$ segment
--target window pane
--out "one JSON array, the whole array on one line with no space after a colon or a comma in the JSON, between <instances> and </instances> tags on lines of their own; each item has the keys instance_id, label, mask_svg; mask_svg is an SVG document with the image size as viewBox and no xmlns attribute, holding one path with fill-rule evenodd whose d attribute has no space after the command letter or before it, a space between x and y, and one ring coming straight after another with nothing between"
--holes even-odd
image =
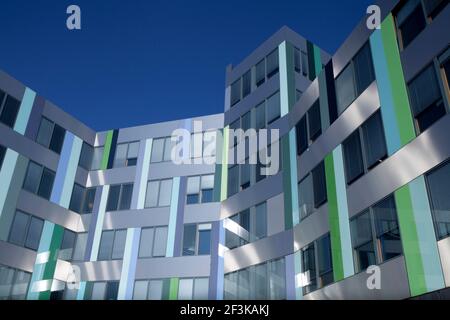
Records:
<instances>
[{"instance_id":1,"label":"window pane","mask_svg":"<svg viewBox=\"0 0 450 320\"><path fill-rule=\"evenodd\" d=\"M233 106L239 102L241 97L241 79L236 80L231 86L231 106Z\"/></svg>"},{"instance_id":2,"label":"window pane","mask_svg":"<svg viewBox=\"0 0 450 320\"><path fill-rule=\"evenodd\" d=\"M208 203L213 202L213 189L205 189L207 190L202 190L202 203Z\"/></svg>"},{"instance_id":3,"label":"window pane","mask_svg":"<svg viewBox=\"0 0 450 320\"><path fill-rule=\"evenodd\" d=\"M325 169L324 164L322 161L312 172L313 181L314 193L314 206L315 208L319 208L323 203L327 201L327 191L326 186Z\"/></svg>"},{"instance_id":4,"label":"window pane","mask_svg":"<svg viewBox=\"0 0 450 320\"><path fill-rule=\"evenodd\" d=\"M318 262L319 282L319 287L323 287L333 282L333 277L332 260L331 249L330 236L328 235L317 241Z\"/></svg>"},{"instance_id":5,"label":"window pane","mask_svg":"<svg viewBox=\"0 0 450 320\"><path fill-rule=\"evenodd\" d=\"M183 256L191 256L196 254L196 238L197 226L194 224L184 225L183 240Z\"/></svg>"},{"instance_id":6,"label":"window pane","mask_svg":"<svg viewBox=\"0 0 450 320\"><path fill-rule=\"evenodd\" d=\"M446 115L447 112L443 102L443 100L439 100L436 104L434 104L428 108L426 110L416 117L418 129L421 133L427 129L437 121Z\"/></svg>"},{"instance_id":7,"label":"window pane","mask_svg":"<svg viewBox=\"0 0 450 320\"><path fill-rule=\"evenodd\" d=\"M294 48L294 68L297 73L300 73L301 69L300 54L300 50L298 48Z\"/></svg>"},{"instance_id":8,"label":"window pane","mask_svg":"<svg viewBox=\"0 0 450 320\"><path fill-rule=\"evenodd\" d=\"M266 300L268 297L267 291L268 287L267 264L263 264L255 266L255 284L254 299L259 300Z\"/></svg>"},{"instance_id":9,"label":"window pane","mask_svg":"<svg viewBox=\"0 0 450 320\"><path fill-rule=\"evenodd\" d=\"M245 131L248 131L246 130L251 129L251 113L250 111L248 112L242 116L241 120L242 122L241 128Z\"/></svg>"},{"instance_id":10,"label":"window pane","mask_svg":"<svg viewBox=\"0 0 450 320\"><path fill-rule=\"evenodd\" d=\"M96 190L95 186L94 188L90 188L86 190L84 202L83 206L82 213L92 213L94 205Z\"/></svg>"},{"instance_id":11,"label":"window pane","mask_svg":"<svg viewBox=\"0 0 450 320\"><path fill-rule=\"evenodd\" d=\"M302 250L302 270L304 274L309 281L303 288L303 294L307 294L315 290L316 290L317 286L315 258L314 243L307 246L307 247Z\"/></svg>"},{"instance_id":12,"label":"window pane","mask_svg":"<svg viewBox=\"0 0 450 320\"><path fill-rule=\"evenodd\" d=\"M15 275L14 282L11 293L11 298L14 300L25 300L26 298L28 288L31 278L31 274L23 271L17 270ZM1 298L1 293L0 295L0 300Z\"/></svg>"},{"instance_id":13,"label":"window pane","mask_svg":"<svg viewBox=\"0 0 450 320\"><path fill-rule=\"evenodd\" d=\"M68 261L72 259L73 250L75 245L76 235L75 233L69 230L65 229L63 234L63 238L61 244L58 258L62 260Z\"/></svg>"},{"instance_id":14,"label":"window pane","mask_svg":"<svg viewBox=\"0 0 450 320\"><path fill-rule=\"evenodd\" d=\"M98 260L110 260L113 246L114 237L114 233L113 229L108 231L103 231L101 239L100 244L98 255Z\"/></svg>"},{"instance_id":15,"label":"window pane","mask_svg":"<svg viewBox=\"0 0 450 320\"><path fill-rule=\"evenodd\" d=\"M362 127L367 165L369 169L378 163L387 156L387 152L384 133L381 116L380 112L377 113L364 123Z\"/></svg>"},{"instance_id":16,"label":"window pane","mask_svg":"<svg viewBox=\"0 0 450 320\"><path fill-rule=\"evenodd\" d=\"M88 233L79 233L77 236L76 242L74 250L73 259L75 261L83 261L85 258L86 249L88 237Z\"/></svg>"},{"instance_id":17,"label":"window pane","mask_svg":"<svg viewBox=\"0 0 450 320\"><path fill-rule=\"evenodd\" d=\"M361 176L364 172L359 132L357 129L343 144L344 158L347 184L351 183Z\"/></svg>"},{"instance_id":18,"label":"window pane","mask_svg":"<svg viewBox=\"0 0 450 320\"><path fill-rule=\"evenodd\" d=\"M314 141L320 136L322 132L321 123L320 104L319 100L317 100L308 112L309 128L309 138L312 142Z\"/></svg>"},{"instance_id":19,"label":"window pane","mask_svg":"<svg viewBox=\"0 0 450 320\"><path fill-rule=\"evenodd\" d=\"M352 240L352 244L354 248L354 256L356 271L359 272L366 269L371 265L376 265L376 258L374 245L372 235L372 230L370 218L370 213L366 212L350 222Z\"/></svg>"},{"instance_id":20,"label":"window pane","mask_svg":"<svg viewBox=\"0 0 450 320\"><path fill-rule=\"evenodd\" d=\"M159 185L159 181L149 181L147 185L147 191L145 205L146 208L150 208L155 207L158 205Z\"/></svg>"},{"instance_id":21,"label":"window pane","mask_svg":"<svg viewBox=\"0 0 450 320\"><path fill-rule=\"evenodd\" d=\"M396 210L395 201L393 197L390 197L378 203L373 207L374 215L377 237L380 243L382 256L383 261L393 258L402 254L402 246L401 242Z\"/></svg>"},{"instance_id":22,"label":"window pane","mask_svg":"<svg viewBox=\"0 0 450 320\"><path fill-rule=\"evenodd\" d=\"M26 241L24 246L33 250L37 250L39 246L41 236L44 223L44 221L40 219L31 216L31 220Z\"/></svg>"},{"instance_id":23,"label":"window pane","mask_svg":"<svg viewBox=\"0 0 450 320\"><path fill-rule=\"evenodd\" d=\"M447 1L449 0L427 0L422 3L424 3L427 16L433 19L444 9L449 2Z\"/></svg>"},{"instance_id":24,"label":"window pane","mask_svg":"<svg viewBox=\"0 0 450 320\"><path fill-rule=\"evenodd\" d=\"M243 83L243 89L242 87L243 93L243 98L244 98L251 93L251 84L252 86L251 77L251 72L249 69L249 71L245 73L242 79Z\"/></svg>"},{"instance_id":25,"label":"window pane","mask_svg":"<svg viewBox=\"0 0 450 320\"><path fill-rule=\"evenodd\" d=\"M105 299L106 283L107 282L95 282L97 283L93 283L92 291L91 300L103 300Z\"/></svg>"},{"instance_id":26,"label":"window pane","mask_svg":"<svg viewBox=\"0 0 450 320\"><path fill-rule=\"evenodd\" d=\"M171 201L172 187L172 179L168 179L170 180L162 180L160 185L159 202L159 206L161 207L166 206L170 206Z\"/></svg>"},{"instance_id":27,"label":"window pane","mask_svg":"<svg viewBox=\"0 0 450 320\"><path fill-rule=\"evenodd\" d=\"M267 207L265 202L261 204L256 206L255 236L257 240L266 237L267 233Z\"/></svg>"},{"instance_id":28,"label":"window pane","mask_svg":"<svg viewBox=\"0 0 450 320\"><path fill-rule=\"evenodd\" d=\"M306 178L299 183L299 190L298 188L299 195L300 217L301 220L313 213L314 209L314 204L313 181L312 174L308 174Z\"/></svg>"},{"instance_id":29,"label":"window pane","mask_svg":"<svg viewBox=\"0 0 450 320\"><path fill-rule=\"evenodd\" d=\"M249 186L250 188L250 165L246 164L242 164L244 165L239 165L240 169L240 186L242 190L247 189Z\"/></svg>"},{"instance_id":30,"label":"window pane","mask_svg":"<svg viewBox=\"0 0 450 320\"><path fill-rule=\"evenodd\" d=\"M172 161L172 151L173 149L176 145L176 141L172 141L171 138L171 137L165 139L164 153L163 160L166 161Z\"/></svg>"},{"instance_id":31,"label":"window pane","mask_svg":"<svg viewBox=\"0 0 450 320\"><path fill-rule=\"evenodd\" d=\"M117 145L114 163L114 167L124 167L126 166L127 152L128 148L128 144L120 144L118 145Z\"/></svg>"},{"instance_id":32,"label":"window pane","mask_svg":"<svg viewBox=\"0 0 450 320\"><path fill-rule=\"evenodd\" d=\"M255 82L257 87L261 86L265 81L265 61L263 58L255 67Z\"/></svg>"},{"instance_id":33,"label":"window pane","mask_svg":"<svg viewBox=\"0 0 450 320\"><path fill-rule=\"evenodd\" d=\"M256 127L257 131L259 129L265 128L266 124L265 107L265 102L263 102L256 107Z\"/></svg>"},{"instance_id":34,"label":"window pane","mask_svg":"<svg viewBox=\"0 0 450 320\"><path fill-rule=\"evenodd\" d=\"M101 164L104 150L104 147L98 147L94 148L94 153L92 163L92 170L98 170L101 168Z\"/></svg>"},{"instance_id":35,"label":"window pane","mask_svg":"<svg viewBox=\"0 0 450 320\"><path fill-rule=\"evenodd\" d=\"M119 230L115 232L114 244L113 247L112 255L112 259L122 259L123 257L125 246L126 240L127 230Z\"/></svg>"},{"instance_id":36,"label":"window pane","mask_svg":"<svg viewBox=\"0 0 450 320\"><path fill-rule=\"evenodd\" d=\"M24 185L23 188L28 191L35 194L37 191L40 183L42 172L42 166L30 161L28 167L26 176L24 181Z\"/></svg>"},{"instance_id":37,"label":"window pane","mask_svg":"<svg viewBox=\"0 0 450 320\"><path fill-rule=\"evenodd\" d=\"M301 54L302 69L302 73L304 76L308 76L309 72L308 71L308 58L306 52L302 51Z\"/></svg>"},{"instance_id":38,"label":"window pane","mask_svg":"<svg viewBox=\"0 0 450 320\"><path fill-rule=\"evenodd\" d=\"M280 95L278 91L277 93L270 97L267 101L267 119L269 124L280 118L280 111L281 113L280 106Z\"/></svg>"},{"instance_id":39,"label":"window pane","mask_svg":"<svg viewBox=\"0 0 450 320\"><path fill-rule=\"evenodd\" d=\"M37 142L42 145L46 147L48 147L50 143L52 136L54 124L55 123L51 122L45 118L42 118L41 121L36 141Z\"/></svg>"},{"instance_id":40,"label":"window pane","mask_svg":"<svg viewBox=\"0 0 450 320\"><path fill-rule=\"evenodd\" d=\"M187 194L198 194L200 190L200 177L198 176L194 176L196 177L189 177L187 183Z\"/></svg>"},{"instance_id":41,"label":"window pane","mask_svg":"<svg viewBox=\"0 0 450 320\"><path fill-rule=\"evenodd\" d=\"M193 279L180 279L179 284L178 300L192 300L193 296Z\"/></svg>"},{"instance_id":42,"label":"window pane","mask_svg":"<svg viewBox=\"0 0 450 320\"><path fill-rule=\"evenodd\" d=\"M147 229L142 229L141 234L140 244L139 251L139 257L143 258L144 257L151 257L152 255L153 244L154 234L154 228L145 228Z\"/></svg>"},{"instance_id":43,"label":"window pane","mask_svg":"<svg viewBox=\"0 0 450 320\"><path fill-rule=\"evenodd\" d=\"M134 158L138 158L139 148L139 142L134 142L129 144L127 158L130 159Z\"/></svg>"},{"instance_id":44,"label":"window pane","mask_svg":"<svg viewBox=\"0 0 450 320\"><path fill-rule=\"evenodd\" d=\"M50 199L51 193L52 191L55 174L55 173L50 170L46 168L44 168L41 180L37 194L42 197L46 199Z\"/></svg>"},{"instance_id":45,"label":"window pane","mask_svg":"<svg viewBox=\"0 0 450 320\"><path fill-rule=\"evenodd\" d=\"M163 297L163 280L152 280L149 282L149 286L148 299L151 300L161 300Z\"/></svg>"},{"instance_id":46,"label":"window pane","mask_svg":"<svg viewBox=\"0 0 450 320\"><path fill-rule=\"evenodd\" d=\"M153 252L153 257L163 257L166 255L167 237L167 227L164 227L160 228L156 228L155 232L155 236Z\"/></svg>"},{"instance_id":47,"label":"window pane","mask_svg":"<svg viewBox=\"0 0 450 320\"><path fill-rule=\"evenodd\" d=\"M336 93L337 97L338 113L340 114L355 100L356 96L356 90L354 82L353 69L353 64L349 64L345 69L338 77L336 80Z\"/></svg>"},{"instance_id":48,"label":"window pane","mask_svg":"<svg viewBox=\"0 0 450 320\"><path fill-rule=\"evenodd\" d=\"M121 185L116 185L114 186L110 186L110 188L108 196L107 206L106 211L116 211L118 208Z\"/></svg>"},{"instance_id":49,"label":"window pane","mask_svg":"<svg viewBox=\"0 0 450 320\"><path fill-rule=\"evenodd\" d=\"M119 210L129 210L131 206L132 195L133 191L133 184L122 185L122 191L121 195L120 204Z\"/></svg>"},{"instance_id":50,"label":"window pane","mask_svg":"<svg viewBox=\"0 0 450 320\"><path fill-rule=\"evenodd\" d=\"M81 208L83 201L85 190L83 187L77 184L74 184L72 195L70 202L69 209L72 211L79 213L81 212Z\"/></svg>"},{"instance_id":51,"label":"window pane","mask_svg":"<svg viewBox=\"0 0 450 320\"><path fill-rule=\"evenodd\" d=\"M196 300L207 300L208 298L209 284L209 279L207 278L196 278L198 279L194 279L194 290L193 299Z\"/></svg>"},{"instance_id":52,"label":"window pane","mask_svg":"<svg viewBox=\"0 0 450 320\"><path fill-rule=\"evenodd\" d=\"M214 175L206 175L201 177L201 188L204 189L213 189L214 187Z\"/></svg>"},{"instance_id":53,"label":"window pane","mask_svg":"<svg viewBox=\"0 0 450 320\"><path fill-rule=\"evenodd\" d=\"M420 4L420 1L414 0L413 1L404 3L405 5L397 15L397 23L399 27L403 46L405 49L426 26L425 18L422 7Z\"/></svg>"},{"instance_id":54,"label":"window pane","mask_svg":"<svg viewBox=\"0 0 450 320\"><path fill-rule=\"evenodd\" d=\"M355 75L358 95L365 91L370 84L375 80L372 58L369 41L367 42L357 55L356 55L354 59L355 69Z\"/></svg>"},{"instance_id":55,"label":"window pane","mask_svg":"<svg viewBox=\"0 0 450 320\"><path fill-rule=\"evenodd\" d=\"M147 299L148 287L148 281L136 281L134 287L133 296L133 300L145 300Z\"/></svg>"},{"instance_id":56,"label":"window pane","mask_svg":"<svg viewBox=\"0 0 450 320\"><path fill-rule=\"evenodd\" d=\"M19 211L16 211L14 219L12 224L11 227L9 235L9 239L8 241L13 244L15 244L19 246L24 246L25 242L25 238L27 233L28 221L29 223L30 216L26 214Z\"/></svg>"},{"instance_id":57,"label":"window pane","mask_svg":"<svg viewBox=\"0 0 450 320\"><path fill-rule=\"evenodd\" d=\"M55 124L51 141L49 147L49 149L59 154L61 151L63 146L66 130L59 126L60 125Z\"/></svg>"},{"instance_id":58,"label":"window pane","mask_svg":"<svg viewBox=\"0 0 450 320\"><path fill-rule=\"evenodd\" d=\"M300 155L304 153L307 149L309 144L308 141L307 127L306 116L303 116L303 117L296 126L297 142L298 155Z\"/></svg>"},{"instance_id":59,"label":"window pane","mask_svg":"<svg viewBox=\"0 0 450 320\"><path fill-rule=\"evenodd\" d=\"M270 269L270 278L269 282L270 286L270 299L275 300L282 300L286 298L286 288L285 267L284 258L276 260L269 263Z\"/></svg>"},{"instance_id":60,"label":"window pane","mask_svg":"<svg viewBox=\"0 0 450 320\"><path fill-rule=\"evenodd\" d=\"M198 251L198 255L208 255L210 254L211 240L211 230L199 230L199 240Z\"/></svg>"},{"instance_id":61,"label":"window pane","mask_svg":"<svg viewBox=\"0 0 450 320\"><path fill-rule=\"evenodd\" d=\"M208 131L203 134L203 157L212 157L216 155L216 151L217 133L216 131Z\"/></svg>"},{"instance_id":62,"label":"window pane","mask_svg":"<svg viewBox=\"0 0 450 320\"><path fill-rule=\"evenodd\" d=\"M441 95L434 68L434 64L432 64L428 67L418 76L409 84L409 91L411 99L411 104L413 111L414 116L416 116L433 104L439 99L441 99Z\"/></svg>"},{"instance_id":63,"label":"window pane","mask_svg":"<svg viewBox=\"0 0 450 320\"><path fill-rule=\"evenodd\" d=\"M161 139L154 139L152 144L151 163L160 162L163 160L163 152L165 139L163 138Z\"/></svg>"},{"instance_id":64,"label":"window pane","mask_svg":"<svg viewBox=\"0 0 450 320\"><path fill-rule=\"evenodd\" d=\"M112 282L107 282L106 291L105 300L117 300L117 296L119 287L119 281L110 281Z\"/></svg>"},{"instance_id":65,"label":"window pane","mask_svg":"<svg viewBox=\"0 0 450 320\"><path fill-rule=\"evenodd\" d=\"M437 236L439 240L444 238L450 235L450 163L447 163L427 175L427 179L435 227Z\"/></svg>"},{"instance_id":66,"label":"window pane","mask_svg":"<svg viewBox=\"0 0 450 320\"><path fill-rule=\"evenodd\" d=\"M11 290L13 285L14 277L14 269L3 266L0 265L0 300L6 300L10 295Z\"/></svg>"},{"instance_id":67,"label":"window pane","mask_svg":"<svg viewBox=\"0 0 450 320\"><path fill-rule=\"evenodd\" d=\"M16 120L20 105L20 101L19 101L15 99L10 96L7 96L6 101L0 115L0 122L11 128L13 128Z\"/></svg>"},{"instance_id":68,"label":"window pane","mask_svg":"<svg viewBox=\"0 0 450 320\"><path fill-rule=\"evenodd\" d=\"M1 169L3 162L6 152L6 148L5 147L0 145L0 169Z\"/></svg>"},{"instance_id":69,"label":"window pane","mask_svg":"<svg viewBox=\"0 0 450 320\"><path fill-rule=\"evenodd\" d=\"M279 69L279 62L278 49L277 49L271 53L267 56L267 77L270 78L274 75L278 73Z\"/></svg>"},{"instance_id":70,"label":"window pane","mask_svg":"<svg viewBox=\"0 0 450 320\"><path fill-rule=\"evenodd\" d=\"M94 152L94 148L85 142L83 142L83 144L80 156L79 162L79 166L87 170L91 170L91 168L93 160Z\"/></svg>"},{"instance_id":71,"label":"window pane","mask_svg":"<svg viewBox=\"0 0 450 320\"><path fill-rule=\"evenodd\" d=\"M238 287L237 291L238 295L238 300L249 300L250 298L250 270L248 269L245 269L238 271Z\"/></svg>"},{"instance_id":72,"label":"window pane","mask_svg":"<svg viewBox=\"0 0 450 320\"><path fill-rule=\"evenodd\" d=\"M229 197L237 193L239 188L239 168L238 166L234 166L228 169L228 195Z\"/></svg>"}]
</instances>

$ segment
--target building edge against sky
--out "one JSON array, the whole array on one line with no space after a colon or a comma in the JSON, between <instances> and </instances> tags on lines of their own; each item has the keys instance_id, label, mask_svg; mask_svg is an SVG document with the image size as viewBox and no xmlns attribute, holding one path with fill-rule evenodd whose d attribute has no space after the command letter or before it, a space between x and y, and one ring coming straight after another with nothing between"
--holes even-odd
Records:
<instances>
[{"instance_id":1,"label":"building edge against sky","mask_svg":"<svg viewBox=\"0 0 450 320\"><path fill-rule=\"evenodd\" d=\"M447 1L387 0L378 2L382 15L381 29L369 30L364 17L333 57L284 26L240 63L226 68L225 113L97 133L3 72L0 78L0 298L11 299L337 299L404 299L412 297L449 297L450 275L450 128L450 73L450 8ZM235 143L226 138L229 130L238 129L280 129L280 166L279 174L266 177L259 174L260 165L231 165L228 156ZM224 132L224 144L217 147L217 156L223 160L221 164L175 165L170 161L171 133L178 128L188 129L206 150L211 132ZM380 288L369 287L367 267L379 266ZM197 119L203 123L202 132L194 132ZM73 287L72 279L80 279L80 283Z\"/></svg>"}]
</instances>

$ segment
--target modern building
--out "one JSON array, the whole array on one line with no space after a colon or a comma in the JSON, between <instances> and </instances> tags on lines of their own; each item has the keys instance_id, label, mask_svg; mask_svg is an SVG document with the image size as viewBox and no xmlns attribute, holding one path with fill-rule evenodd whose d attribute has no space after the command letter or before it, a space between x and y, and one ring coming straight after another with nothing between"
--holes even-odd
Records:
<instances>
[{"instance_id":1,"label":"modern building","mask_svg":"<svg viewBox=\"0 0 450 320\"><path fill-rule=\"evenodd\" d=\"M333 56L284 26L239 64L227 67L224 114L101 132L95 132L7 74L0 72L0 299L291 299L372 299L449 298L450 276L450 32L450 7L447 0L386 0L377 2L381 10L381 29L368 29L365 16ZM228 135L236 129L279 129L280 141L267 148L277 172L264 176L264 163L249 164L248 159L234 159L235 150L249 139ZM179 128L189 133L192 164L176 164L171 159L172 133ZM204 161L205 157L220 159L215 163ZM215 145L215 154L205 152Z\"/></svg>"}]
</instances>

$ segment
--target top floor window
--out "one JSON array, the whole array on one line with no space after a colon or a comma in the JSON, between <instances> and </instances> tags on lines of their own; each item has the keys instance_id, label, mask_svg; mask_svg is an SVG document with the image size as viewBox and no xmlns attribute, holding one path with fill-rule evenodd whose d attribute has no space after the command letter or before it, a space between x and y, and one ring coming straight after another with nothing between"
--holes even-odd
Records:
<instances>
[{"instance_id":1,"label":"top floor window","mask_svg":"<svg viewBox=\"0 0 450 320\"><path fill-rule=\"evenodd\" d=\"M0 91L0 122L9 127L12 128L14 127L19 110L20 106L20 101L7 94L1 90Z\"/></svg>"},{"instance_id":2,"label":"top floor window","mask_svg":"<svg viewBox=\"0 0 450 320\"><path fill-rule=\"evenodd\" d=\"M131 142L133 143L128 143L118 144L117 146L114 163L114 167L120 167L135 166L137 163L138 154L139 150L139 142Z\"/></svg>"},{"instance_id":3,"label":"top floor window","mask_svg":"<svg viewBox=\"0 0 450 320\"><path fill-rule=\"evenodd\" d=\"M42 117L42 118L38 133L36 140L35 141L60 155L65 137L66 130L57 124L51 121L46 118Z\"/></svg>"}]
</instances>

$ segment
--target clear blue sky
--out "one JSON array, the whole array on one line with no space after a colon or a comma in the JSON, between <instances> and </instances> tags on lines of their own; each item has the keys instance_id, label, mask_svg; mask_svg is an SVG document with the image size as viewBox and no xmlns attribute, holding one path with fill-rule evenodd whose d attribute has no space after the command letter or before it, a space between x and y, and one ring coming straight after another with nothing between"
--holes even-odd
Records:
<instances>
[{"instance_id":1,"label":"clear blue sky","mask_svg":"<svg viewBox=\"0 0 450 320\"><path fill-rule=\"evenodd\" d=\"M138 125L223 112L225 69L229 63L237 64L266 39L285 24L330 53L334 53L365 13L366 9L373 1L367 0L295 0L230 0L226 1L212 0L38 0L1 0L0 17L0 68L94 129L101 130ZM82 31L70 31L66 29L66 7L71 4L80 5L82 12Z\"/></svg>"}]
</instances>

